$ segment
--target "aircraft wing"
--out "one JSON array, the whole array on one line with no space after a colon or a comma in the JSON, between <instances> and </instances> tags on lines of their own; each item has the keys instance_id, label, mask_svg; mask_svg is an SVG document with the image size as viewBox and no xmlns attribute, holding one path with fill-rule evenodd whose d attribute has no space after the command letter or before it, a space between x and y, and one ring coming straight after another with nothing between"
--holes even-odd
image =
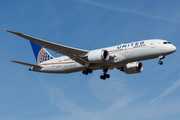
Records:
<instances>
[{"instance_id":1,"label":"aircraft wing","mask_svg":"<svg viewBox=\"0 0 180 120\"><path fill-rule=\"evenodd\" d=\"M12 62L24 65L34 67L41 67L41 66L33 64L23 62L10 60L10 62Z\"/></svg>"},{"instance_id":2,"label":"aircraft wing","mask_svg":"<svg viewBox=\"0 0 180 120\"><path fill-rule=\"evenodd\" d=\"M5 31L7 31L14 34L24 38L31 41L35 42L36 44L48 49L49 49L57 53L59 53L67 56L77 62L84 66L87 62L88 61L84 59L80 56L83 55L84 55L88 53L89 52L88 50L84 50L75 48L62 45L47 41L33 37L20 33L8 30Z\"/></svg>"}]
</instances>

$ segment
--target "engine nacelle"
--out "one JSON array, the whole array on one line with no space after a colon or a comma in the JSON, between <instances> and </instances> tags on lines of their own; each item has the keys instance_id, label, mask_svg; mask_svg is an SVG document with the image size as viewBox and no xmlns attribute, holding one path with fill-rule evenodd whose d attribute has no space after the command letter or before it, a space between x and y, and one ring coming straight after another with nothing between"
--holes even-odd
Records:
<instances>
[{"instance_id":1,"label":"engine nacelle","mask_svg":"<svg viewBox=\"0 0 180 120\"><path fill-rule=\"evenodd\" d=\"M100 63L104 61L108 61L109 59L109 52L107 50L101 49L103 50L96 50L89 52L88 56L86 57L88 57L88 61L91 63Z\"/></svg>"},{"instance_id":2,"label":"engine nacelle","mask_svg":"<svg viewBox=\"0 0 180 120\"><path fill-rule=\"evenodd\" d=\"M143 64L140 62L134 62L126 64L123 68L123 71L127 74L132 74L139 73L143 71Z\"/></svg>"}]
</instances>

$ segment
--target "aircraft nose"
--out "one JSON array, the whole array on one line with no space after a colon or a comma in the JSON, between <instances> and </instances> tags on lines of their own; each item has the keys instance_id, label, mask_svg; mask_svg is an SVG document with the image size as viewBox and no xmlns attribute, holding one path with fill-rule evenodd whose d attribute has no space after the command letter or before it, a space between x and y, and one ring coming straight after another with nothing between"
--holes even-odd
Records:
<instances>
[{"instance_id":1,"label":"aircraft nose","mask_svg":"<svg viewBox=\"0 0 180 120\"><path fill-rule=\"evenodd\" d=\"M162 53L166 54L166 55L174 53L177 49L175 46L171 44L169 47L162 49Z\"/></svg>"},{"instance_id":2,"label":"aircraft nose","mask_svg":"<svg viewBox=\"0 0 180 120\"><path fill-rule=\"evenodd\" d=\"M175 52L177 49L173 44L172 47L173 52Z\"/></svg>"}]
</instances>

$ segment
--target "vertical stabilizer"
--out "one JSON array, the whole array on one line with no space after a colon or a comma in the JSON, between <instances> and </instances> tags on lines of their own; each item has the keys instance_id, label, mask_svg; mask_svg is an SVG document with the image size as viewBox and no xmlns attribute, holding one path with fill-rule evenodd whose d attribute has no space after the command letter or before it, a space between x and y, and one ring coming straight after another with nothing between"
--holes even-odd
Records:
<instances>
[{"instance_id":1,"label":"vertical stabilizer","mask_svg":"<svg viewBox=\"0 0 180 120\"><path fill-rule=\"evenodd\" d=\"M43 48L35 43L31 41L30 41L35 57L35 58L37 62L37 64L39 64L43 62L54 58L53 57L45 48Z\"/></svg>"}]
</instances>

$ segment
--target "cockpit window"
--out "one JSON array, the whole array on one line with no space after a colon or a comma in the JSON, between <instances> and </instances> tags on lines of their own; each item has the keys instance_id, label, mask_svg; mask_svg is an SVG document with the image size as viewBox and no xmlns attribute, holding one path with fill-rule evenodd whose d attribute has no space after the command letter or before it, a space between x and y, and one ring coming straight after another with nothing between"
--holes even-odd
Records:
<instances>
[{"instance_id":1,"label":"cockpit window","mask_svg":"<svg viewBox=\"0 0 180 120\"><path fill-rule=\"evenodd\" d=\"M169 42L163 42L163 44L172 44Z\"/></svg>"}]
</instances>

